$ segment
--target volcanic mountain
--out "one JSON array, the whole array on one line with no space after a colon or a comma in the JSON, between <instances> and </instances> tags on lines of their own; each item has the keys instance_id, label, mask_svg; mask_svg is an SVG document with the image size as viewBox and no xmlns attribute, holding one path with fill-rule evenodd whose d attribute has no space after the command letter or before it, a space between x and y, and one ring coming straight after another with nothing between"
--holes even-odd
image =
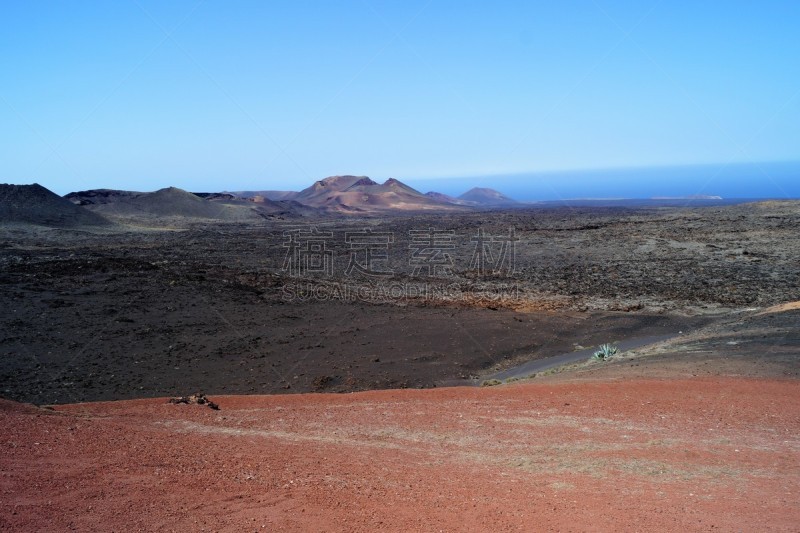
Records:
<instances>
[{"instance_id":1,"label":"volcanic mountain","mask_svg":"<svg viewBox=\"0 0 800 533\"><path fill-rule=\"evenodd\" d=\"M75 204L82 206L122 202L130 200L145 193L135 191L131 191L108 189L94 189L85 191L71 192L63 197Z\"/></svg>"},{"instance_id":2,"label":"volcanic mountain","mask_svg":"<svg viewBox=\"0 0 800 533\"><path fill-rule=\"evenodd\" d=\"M26 185L20 185L0 184L0 223L22 223L54 227L103 226L111 225L110 221L103 217L67 200L38 184Z\"/></svg>"},{"instance_id":3,"label":"volcanic mountain","mask_svg":"<svg viewBox=\"0 0 800 533\"><path fill-rule=\"evenodd\" d=\"M146 193L130 191L115 191L106 189L83 191L71 193L65 196L73 202L110 217L131 220L141 219L150 220L161 218L182 219L207 219L227 221L240 221L257 220L265 217L281 215L295 215L292 206L262 198L256 201L239 198L231 194L209 193L194 194L175 187L168 187L154 192Z\"/></svg>"},{"instance_id":4,"label":"volcanic mountain","mask_svg":"<svg viewBox=\"0 0 800 533\"><path fill-rule=\"evenodd\" d=\"M457 206L440 203L435 199L425 195L398 180L391 178L382 184L376 182L365 176L346 176L332 176L316 182L293 197L294 200L303 204L336 212L381 212L395 210L409 211L457 208Z\"/></svg>"},{"instance_id":5,"label":"volcanic mountain","mask_svg":"<svg viewBox=\"0 0 800 533\"><path fill-rule=\"evenodd\" d=\"M475 187L458 197L458 199L466 201L478 206L491 207L509 206L518 205L518 202L493 189Z\"/></svg>"}]
</instances>

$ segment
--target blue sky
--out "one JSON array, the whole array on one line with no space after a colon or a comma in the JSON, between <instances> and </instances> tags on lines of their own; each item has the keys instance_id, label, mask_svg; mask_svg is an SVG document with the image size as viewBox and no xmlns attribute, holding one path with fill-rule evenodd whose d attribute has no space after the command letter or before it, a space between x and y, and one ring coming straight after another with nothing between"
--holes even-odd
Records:
<instances>
[{"instance_id":1,"label":"blue sky","mask_svg":"<svg viewBox=\"0 0 800 533\"><path fill-rule=\"evenodd\" d=\"M150 190L173 184L191 190L297 189L328 175L348 173L414 181L485 175L513 175L534 185L537 173L567 170L705 164L718 166L800 160L800 1L666 1L617 2L606 0L552 2L378 1L331 2L279 1L230 2L162 1L71 2L43 1L0 3L0 182L40 183L60 193L98 187ZM757 175L743 194L757 197L765 175Z\"/></svg>"}]
</instances>

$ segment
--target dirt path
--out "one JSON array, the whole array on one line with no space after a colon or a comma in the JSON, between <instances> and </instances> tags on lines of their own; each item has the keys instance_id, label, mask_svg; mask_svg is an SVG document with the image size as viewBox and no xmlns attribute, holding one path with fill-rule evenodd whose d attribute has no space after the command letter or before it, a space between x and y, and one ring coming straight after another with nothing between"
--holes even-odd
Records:
<instances>
[{"instance_id":1,"label":"dirt path","mask_svg":"<svg viewBox=\"0 0 800 533\"><path fill-rule=\"evenodd\" d=\"M716 378L581 383L533 383L481 389L467 388L368 392L344 395L244 396L214 397L220 412L196 405L169 405L162 399L60 406L55 412L0 401L2 434L0 530L202 530L211 531L334 530L338 531L411 530L527 530L794 530L800 521L796 500L800 485L800 385L796 381Z\"/></svg>"},{"instance_id":2,"label":"dirt path","mask_svg":"<svg viewBox=\"0 0 800 533\"><path fill-rule=\"evenodd\" d=\"M598 351L598 346L565 353L530 361L487 376L481 380L477 380L474 384L479 385L487 380L507 381L527 378L539 372L561 366L590 360L594 353ZM677 334L658 335L643 337L635 337L612 343L617 350L617 354L621 356L625 351L650 345L677 337Z\"/></svg>"}]
</instances>

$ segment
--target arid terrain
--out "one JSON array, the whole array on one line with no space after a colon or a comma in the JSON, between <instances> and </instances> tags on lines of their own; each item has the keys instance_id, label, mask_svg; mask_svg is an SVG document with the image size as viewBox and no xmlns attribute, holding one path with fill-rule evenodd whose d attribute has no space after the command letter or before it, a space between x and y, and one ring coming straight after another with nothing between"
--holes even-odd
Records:
<instances>
[{"instance_id":1,"label":"arid terrain","mask_svg":"<svg viewBox=\"0 0 800 533\"><path fill-rule=\"evenodd\" d=\"M484 532L800 532L800 2L694 2L594 0L580 2L302 1L51 1L0 1L0 533Z\"/></svg>"},{"instance_id":2,"label":"arid terrain","mask_svg":"<svg viewBox=\"0 0 800 533\"><path fill-rule=\"evenodd\" d=\"M26 530L435 530L795 530L800 518L794 502L800 486L800 363L800 204L793 201L698 208L522 208L510 210L418 212L397 216L273 211L272 215L211 221L207 214L140 215L128 208L84 225L5 223L0 229L0 405L3 426L1 529ZM488 375L526 363L614 342L653 339L606 362L582 360L489 387ZM168 404L167 398L203 391L221 407ZM158 202L186 201L182 192L167 191Z\"/></svg>"},{"instance_id":3,"label":"arid terrain","mask_svg":"<svg viewBox=\"0 0 800 533\"><path fill-rule=\"evenodd\" d=\"M566 530L571 531L794 531L800 518L795 502L800 485L800 413L797 381L721 378L648 380L628 379L583 383L538 383L497 387L365 392L345 395L219 396L219 412L197 405L172 405L157 399L70 405L50 411L4 402L0 406L4 428L1 527L16 530L281 531L335 530L342 531Z\"/></svg>"}]
</instances>

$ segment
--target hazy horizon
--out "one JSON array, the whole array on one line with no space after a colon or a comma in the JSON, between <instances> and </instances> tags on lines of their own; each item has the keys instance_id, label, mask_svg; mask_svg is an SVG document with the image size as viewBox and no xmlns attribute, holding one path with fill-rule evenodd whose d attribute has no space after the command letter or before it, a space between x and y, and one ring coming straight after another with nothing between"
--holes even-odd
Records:
<instances>
[{"instance_id":1,"label":"hazy horizon","mask_svg":"<svg viewBox=\"0 0 800 533\"><path fill-rule=\"evenodd\" d=\"M456 196L473 187L487 187L497 190L518 201L542 201L587 198L611 198L646 199L655 197L720 196L727 199L740 198L775 198L800 199L800 161L720 165L686 165L534 172L438 179L406 180L408 184L423 192L430 190Z\"/></svg>"},{"instance_id":2,"label":"hazy horizon","mask_svg":"<svg viewBox=\"0 0 800 533\"><path fill-rule=\"evenodd\" d=\"M474 187L492 188L520 202L583 199L647 199L657 197L720 196L726 199L744 198L749 199L767 198L800 199L800 161L718 165L689 165L575 170L417 179L393 175L368 177L380 183L391 177L399 180L423 193L433 191L456 197ZM261 187L237 187L235 183L218 180L219 187L201 188L186 184L180 188L193 192L212 192L286 190L299 191L331 175L367 175L359 172L346 172L322 176L296 187L282 187L282 180L270 180ZM179 185L167 181L151 188L137 188L135 183L124 183L119 186L102 185L94 188L103 188L146 192ZM52 187L47 183L39 183L61 195L84 190L68 186ZM23 183L34 183L30 180Z\"/></svg>"}]
</instances>

